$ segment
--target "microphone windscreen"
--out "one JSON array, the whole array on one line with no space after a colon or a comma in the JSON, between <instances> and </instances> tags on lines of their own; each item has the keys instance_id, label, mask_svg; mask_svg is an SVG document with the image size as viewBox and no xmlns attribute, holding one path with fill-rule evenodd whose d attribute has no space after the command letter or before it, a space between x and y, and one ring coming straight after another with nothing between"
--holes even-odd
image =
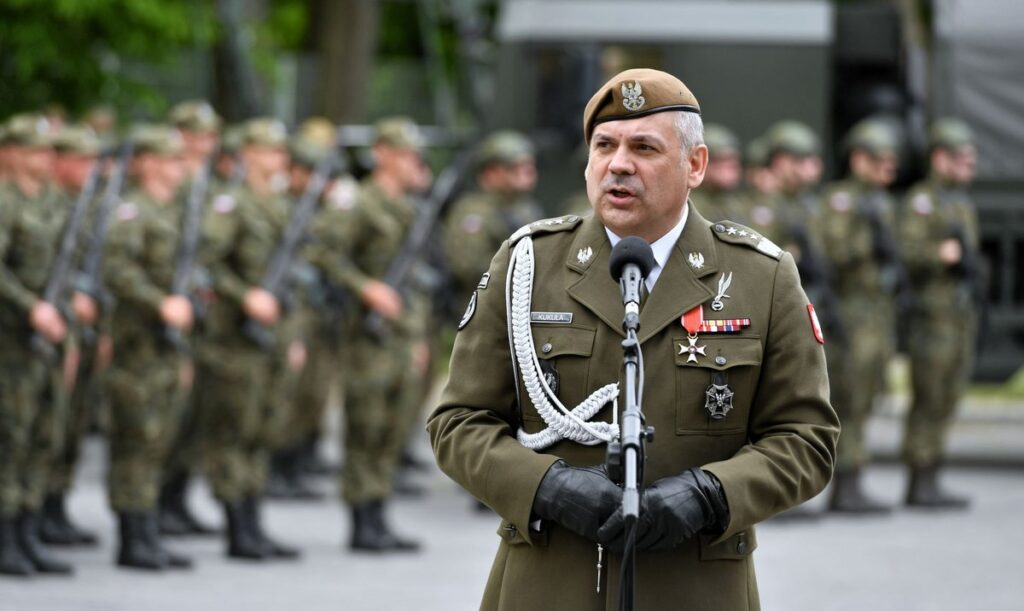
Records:
<instances>
[{"instance_id":1,"label":"microphone windscreen","mask_svg":"<svg viewBox=\"0 0 1024 611\"><path fill-rule=\"evenodd\" d=\"M648 242L638 236L631 236L621 239L611 252L609 265L612 278L617 281L621 278L623 269L628 264L634 264L638 266L642 276L647 277L656 264L651 247Z\"/></svg>"}]
</instances>

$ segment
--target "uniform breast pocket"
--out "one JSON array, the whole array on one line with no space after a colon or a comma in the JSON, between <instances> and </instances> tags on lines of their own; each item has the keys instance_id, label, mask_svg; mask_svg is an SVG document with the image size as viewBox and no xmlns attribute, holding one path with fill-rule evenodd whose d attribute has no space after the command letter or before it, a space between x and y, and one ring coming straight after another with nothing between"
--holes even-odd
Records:
<instances>
[{"instance_id":1,"label":"uniform breast pocket","mask_svg":"<svg viewBox=\"0 0 1024 611\"><path fill-rule=\"evenodd\" d=\"M676 386L676 418L675 427L677 435L725 435L746 431L750 407L757 386L762 358L762 345L759 337L745 336L724 336L700 336L695 343L696 350L690 350L691 342L686 336L674 338Z\"/></svg>"},{"instance_id":2,"label":"uniform breast pocket","mask_svg":"<svg viewBox=\"0 0 1024 611\"><path fill-rule=\"evenodd\" d=\"M532 329L536 352L540 365L540 373L548 385L558 398L568 409L572 409L589 395L589 365L595 340L596 330L582 327L558 327L537 325ZM524 399L523 414L524 420L542 421L525 388L522 395Z\"/></svg>"}]
</instances>

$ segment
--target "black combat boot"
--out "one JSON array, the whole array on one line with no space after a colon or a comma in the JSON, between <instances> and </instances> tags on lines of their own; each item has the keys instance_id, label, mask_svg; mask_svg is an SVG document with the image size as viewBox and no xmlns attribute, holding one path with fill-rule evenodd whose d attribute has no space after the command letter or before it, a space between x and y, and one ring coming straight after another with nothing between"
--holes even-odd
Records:
<instances>
[{"instance_id":1,"label":"black combat boot","mask_svg":"<svg viewBox=\"0 0 1024 611\"><path fill-rule=\"evenodd\" d=\"M875 515L886 514L892 511L890 507L867 496L863 491L861 485L861 474L859 469L836 471L832 484L832 492L828 508L830 512L864 515Z\"/></svg>"},{"instance_id":2,"label":"black combat boot","mask_svg":"<svg viewBox=\"0 0 1024 611\"><path fill-rule=\"evenodd\" d=\"M65 505L65 496L59 492L47 496L44 503L40 527L40 538L45 544L64 546L95 546L98 542L97 535L79 528L70 521Z\"/></svg>"},{"instance_id":3,"label":"black combat boot","mask_svg":"<svg viewBox=\"0 0 1024 611\"><path fill-rule=\"evenodd\" d=\"M938 481L939 469L937 465L932 466L911 468L909 475L909 482L906 499L906 504L913 507L933 509L965 509L970 505L967 498L952 494L942 488Z\"/></svg>"},{"instance_id":4,"label":"black combat boot","mask_svg":"<svg viewBox=\"0 0 1024 611\"><path fill-rule=\"evenodd\" d=\"M162 563L169 568L182 569L192 569L192 562L190 558L174 552L165 546L160 539L159 526L159 520L155 509L147 512L142 513L145 537L150 546L160 558Z\"/></svg>"},{"instance_id":5,"label":"black combat boot","mask_svg":"<svg viewBox=\"0 0 1024 611\"><path fill-rule=\"evenodd\" d=\"M279 450L271 455L268 471L266 493L268 498L279 500L291 500L295 498L295 493L286 474L285 461L285 450Z\"/></svg>"},{"instance_id":6,"label":"black combat boot","mask_svg":"<svg viewBox=\"0 0 1024 611\"><path fill-rule=\"evenodd\" d=\"M40 511L26 511L18 521L18 541L24 554L31 562L37 572L50 574L71 575L73 571L71 565L60 561L51 554L40 541L38 532L40 516Z\"/></svg>"},{"instance_id":7,"label":"black combat boot","mask_svg":"<svg viewBox=\"0 0 1024 611\"><path fill-rule=\"evenodd\" d=\"M168 564L168 559L159 553L158 549L154 546L147 533L147 526L145 514L137 512L121 512L119 516L119 529L120 543L116 563L120 567L157 571L165 569Z\"/></svg>"},{"instance_id":8,"label":"black combat boot","mask_svg":"<svg viewBox=\"0 0 1024 611\"><path fill-rule=\"evenodd\" d=\"M251 529L245 514L246 509L243 501L224 502L224 509L226 518L228 543L227 555L232 558L247 560L264 560L267 556L264 552L260 542Z\"/></svg>"},{"instance_id":9,"label":"black combat boot","mask_svg":"<svg viewBox=\"0 0 1024 611\"><path fill-rule=\"evenodd\" d=\"M349 546L352 550L375 552L404 551L415 551L419 549L419 544L399 538L388 527L384 513L383 501L378 500L366 502L352 507L352 530Z\"/></svg>"},{"instance_id":10,"label":"black combat boot","mask_svg":"<svg viewBox=\"0 0 1024 611\"><path fill-rule=\"evenodd\" d=\"M374 507L373 514L374 518L377 522L378 531L382 540L387 544L387 548L391 550L403 552L418 552L421 546L419 542L401 537L394 532L388 523L385 502L381 498L370 503Z\"/></svg>"},{"instance_id":11,"label":"black combat boot","mask_svg":"<svg viewBox=\"0 0 1024 611\"><path fill-rule=\"evenodd\" d=\"M18 525L15 519L0 519L0 575L18 576L25 577L30 576L36 572L33 564L23 551L18 538Z\"/></svg>"},{"instance_id":12,"label":"black combat boot","mask_svg":"<svg viewBox=\"0 0 1024 611\"><path fill-rule=\"evenodd\" d=\"M250 532L257 542L265 557L281 559L297 559L300 555L300 551L296 548L284 545L270 538L263 529L258 497L250 496L243 501L245 518Z\"/></svg>"},{"instance_id":13,"label":"black combat boot","mask_svg":"<svg viewBox=\"0 0 1024 611\"><path fill-rule=\"evenodd\" d=\"M189 480L187 473L181 473L171 478L162 486L159 501L159 528L161 534L169 536L180 536L187 535L206 536L217 535L219 531L200 522L188 508L186 500Z\"/></svg>"}]
</instances>

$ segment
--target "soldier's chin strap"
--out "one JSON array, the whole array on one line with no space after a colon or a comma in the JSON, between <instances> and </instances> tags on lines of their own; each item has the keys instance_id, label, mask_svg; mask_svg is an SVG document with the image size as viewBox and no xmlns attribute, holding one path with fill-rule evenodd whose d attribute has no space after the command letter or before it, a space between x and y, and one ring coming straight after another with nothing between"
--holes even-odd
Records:
<instances>
[{"instance_id":1,"label":"soldier's chin strap","mask_svg":"<svg viewBox=\"0 0 1024 611\"><path fill-rule=\"evenodd\" d=\"M620 436L617 422L589 422L606 404L617 399L619 391L617 383L609 384L598 389L572 410L565 407L550 387L542 374L532 335L530 317L535 266L532 239L527 236L519 240L512 252L506 283L506 298L510 345L514 364L518 366L524 386L533 405L548 427L533 435L520 428L517 432L517 439L524 446L535 451L544 449L564 439L591 446L612 441Z\"/></svg>"}]
</instances>

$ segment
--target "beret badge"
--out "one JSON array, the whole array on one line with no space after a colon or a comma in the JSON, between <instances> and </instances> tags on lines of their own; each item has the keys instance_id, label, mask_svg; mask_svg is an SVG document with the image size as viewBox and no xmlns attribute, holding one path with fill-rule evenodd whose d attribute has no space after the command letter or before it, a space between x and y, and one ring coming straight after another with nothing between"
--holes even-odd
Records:
<instances>
[{"instance_id":1,"label":"beret badge","mask_svg":"<svg viewBox=\"0 0 1024 611\"><path fill-rule=\"evenodd\" d=\"M631 85L627 83L623 83L621 87L621 91L623 98L623 105L628 111L635 112L642 108L646 101L642 94L642 89L639 81L634 81Z\"/></svg>"}]
</instances>

